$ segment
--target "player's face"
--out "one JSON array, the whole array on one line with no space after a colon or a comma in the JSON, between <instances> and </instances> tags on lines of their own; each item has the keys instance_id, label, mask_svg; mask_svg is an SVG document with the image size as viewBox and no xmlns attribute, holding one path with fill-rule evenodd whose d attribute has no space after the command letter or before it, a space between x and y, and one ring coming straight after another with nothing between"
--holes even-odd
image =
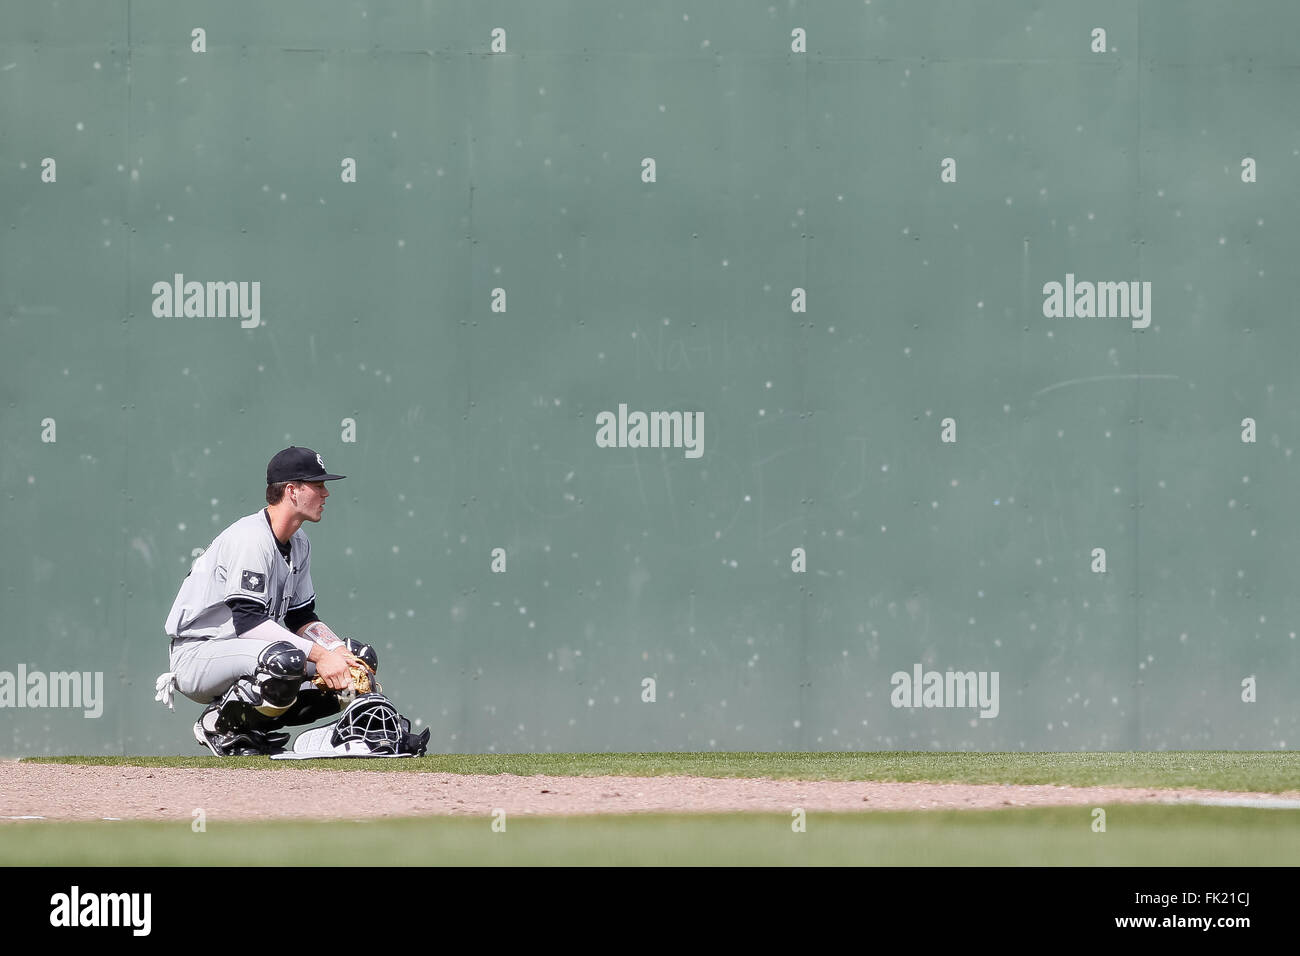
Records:
<instances>
[{"instance_id":1,"label":"player's face","mask_svg":"<svg viewBox=\"0 0 1300 956\"><path fill-rule=\"evenodd\" d=\"M296 494L296 507L299 515L305 520L319 522L322 516L324 499L330 495L325 482L307 482L298 486Z\"/></svg>"}]
</instances>

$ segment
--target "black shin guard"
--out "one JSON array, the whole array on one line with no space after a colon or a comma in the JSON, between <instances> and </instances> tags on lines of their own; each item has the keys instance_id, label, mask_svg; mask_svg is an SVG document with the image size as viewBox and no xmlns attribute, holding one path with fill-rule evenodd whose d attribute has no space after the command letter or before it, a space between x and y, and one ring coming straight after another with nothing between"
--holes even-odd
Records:
<instances>
[{"instance_id":1,"label":"black shin guard","mask_svg":"<svg viewBox=\"0 0 1300 956\"><path fill-rule=\"evenodd\" d=\"M337 716L344 706L337 692L311 685L298 690L297 701L279 718L279 726L292 726L309 724L320 720Z\"/></svg>"}]
</instances>

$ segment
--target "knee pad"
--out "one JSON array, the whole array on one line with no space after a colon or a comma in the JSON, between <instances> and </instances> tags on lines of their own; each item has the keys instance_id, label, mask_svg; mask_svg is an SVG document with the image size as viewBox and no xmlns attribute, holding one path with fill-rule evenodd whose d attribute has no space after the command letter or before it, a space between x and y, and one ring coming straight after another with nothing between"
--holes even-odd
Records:
<instances>
[{"instance_id":1,"label":"knee pad","mask_svg":"<svg viewBox=\"0 0 1300 956\"><path fill-rule=\"evenodd\" d=\"M282 717L294 704L298 696L299 687L306 675L306 654L287 641L268 644L261 652L253 675L238 679L218 702L217 730L231 732L247 728L262 731L282 726Z\"/></svg>"},{"instance_id":2,"label":"knee pad","mask_svg":"<svg viewBox=\"0 0 1300 956\"><path fill-rule=\"evenodd\" d=\"M269 643L259 655L257 669L253 676L261 699L253 706L265 716L278 717L296 701L299 686L306 676L307 655L288 641Z\"/></svg>"}]
</instances>

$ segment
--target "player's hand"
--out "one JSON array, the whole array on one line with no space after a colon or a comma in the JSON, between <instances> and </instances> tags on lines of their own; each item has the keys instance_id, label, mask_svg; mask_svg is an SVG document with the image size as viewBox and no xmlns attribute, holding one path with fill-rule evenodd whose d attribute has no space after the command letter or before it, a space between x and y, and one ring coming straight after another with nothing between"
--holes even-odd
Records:
<instances>
[{"instance_id":1,"label":"player's hand","mask_svg":"<svg viewBox=\"0 0 1300 956\"><path fill-rule=\"evenodd\" d=\"M325 684L329 689L339 691L346 690L352 686L351 671L349 661L351 655L339 650L329 650L322 653L316 663L317 676L324 680Z\"/></svg>"},{"instance_id":2,"label":"player's hand","mask_svg":"<svg viewBox=\"0 0 1300 956\"><path fill-rule=\"evenodd\" d=\"M338 652L344 656L350 667L358 667L368 672L373 676L375 671L365 660L353 654L344 648L340 648Z\"/></svg>"}]
</instances>

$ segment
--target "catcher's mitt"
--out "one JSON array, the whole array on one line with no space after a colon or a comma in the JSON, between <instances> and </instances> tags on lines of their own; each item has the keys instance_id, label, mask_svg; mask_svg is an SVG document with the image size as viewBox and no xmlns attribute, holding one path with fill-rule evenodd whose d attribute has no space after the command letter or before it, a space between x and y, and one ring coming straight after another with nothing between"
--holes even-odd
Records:
<instances>
[{"instance_id":1,"label":"catcher's mitt","mask_svg":"<svg viewBox=\"0 0 1300 956\"><path fill-rule=\"evenodd\" d=\"M352 687L336 692L342 701L349 702L358 696L371 693L382 693L382 688L375 678L375 672L362 660L354 656L349 656L348 660L352 682ZM323 677L317 675L313 680L314 684L322 689L329 689Z\"/></svg>"}]
</instances>

